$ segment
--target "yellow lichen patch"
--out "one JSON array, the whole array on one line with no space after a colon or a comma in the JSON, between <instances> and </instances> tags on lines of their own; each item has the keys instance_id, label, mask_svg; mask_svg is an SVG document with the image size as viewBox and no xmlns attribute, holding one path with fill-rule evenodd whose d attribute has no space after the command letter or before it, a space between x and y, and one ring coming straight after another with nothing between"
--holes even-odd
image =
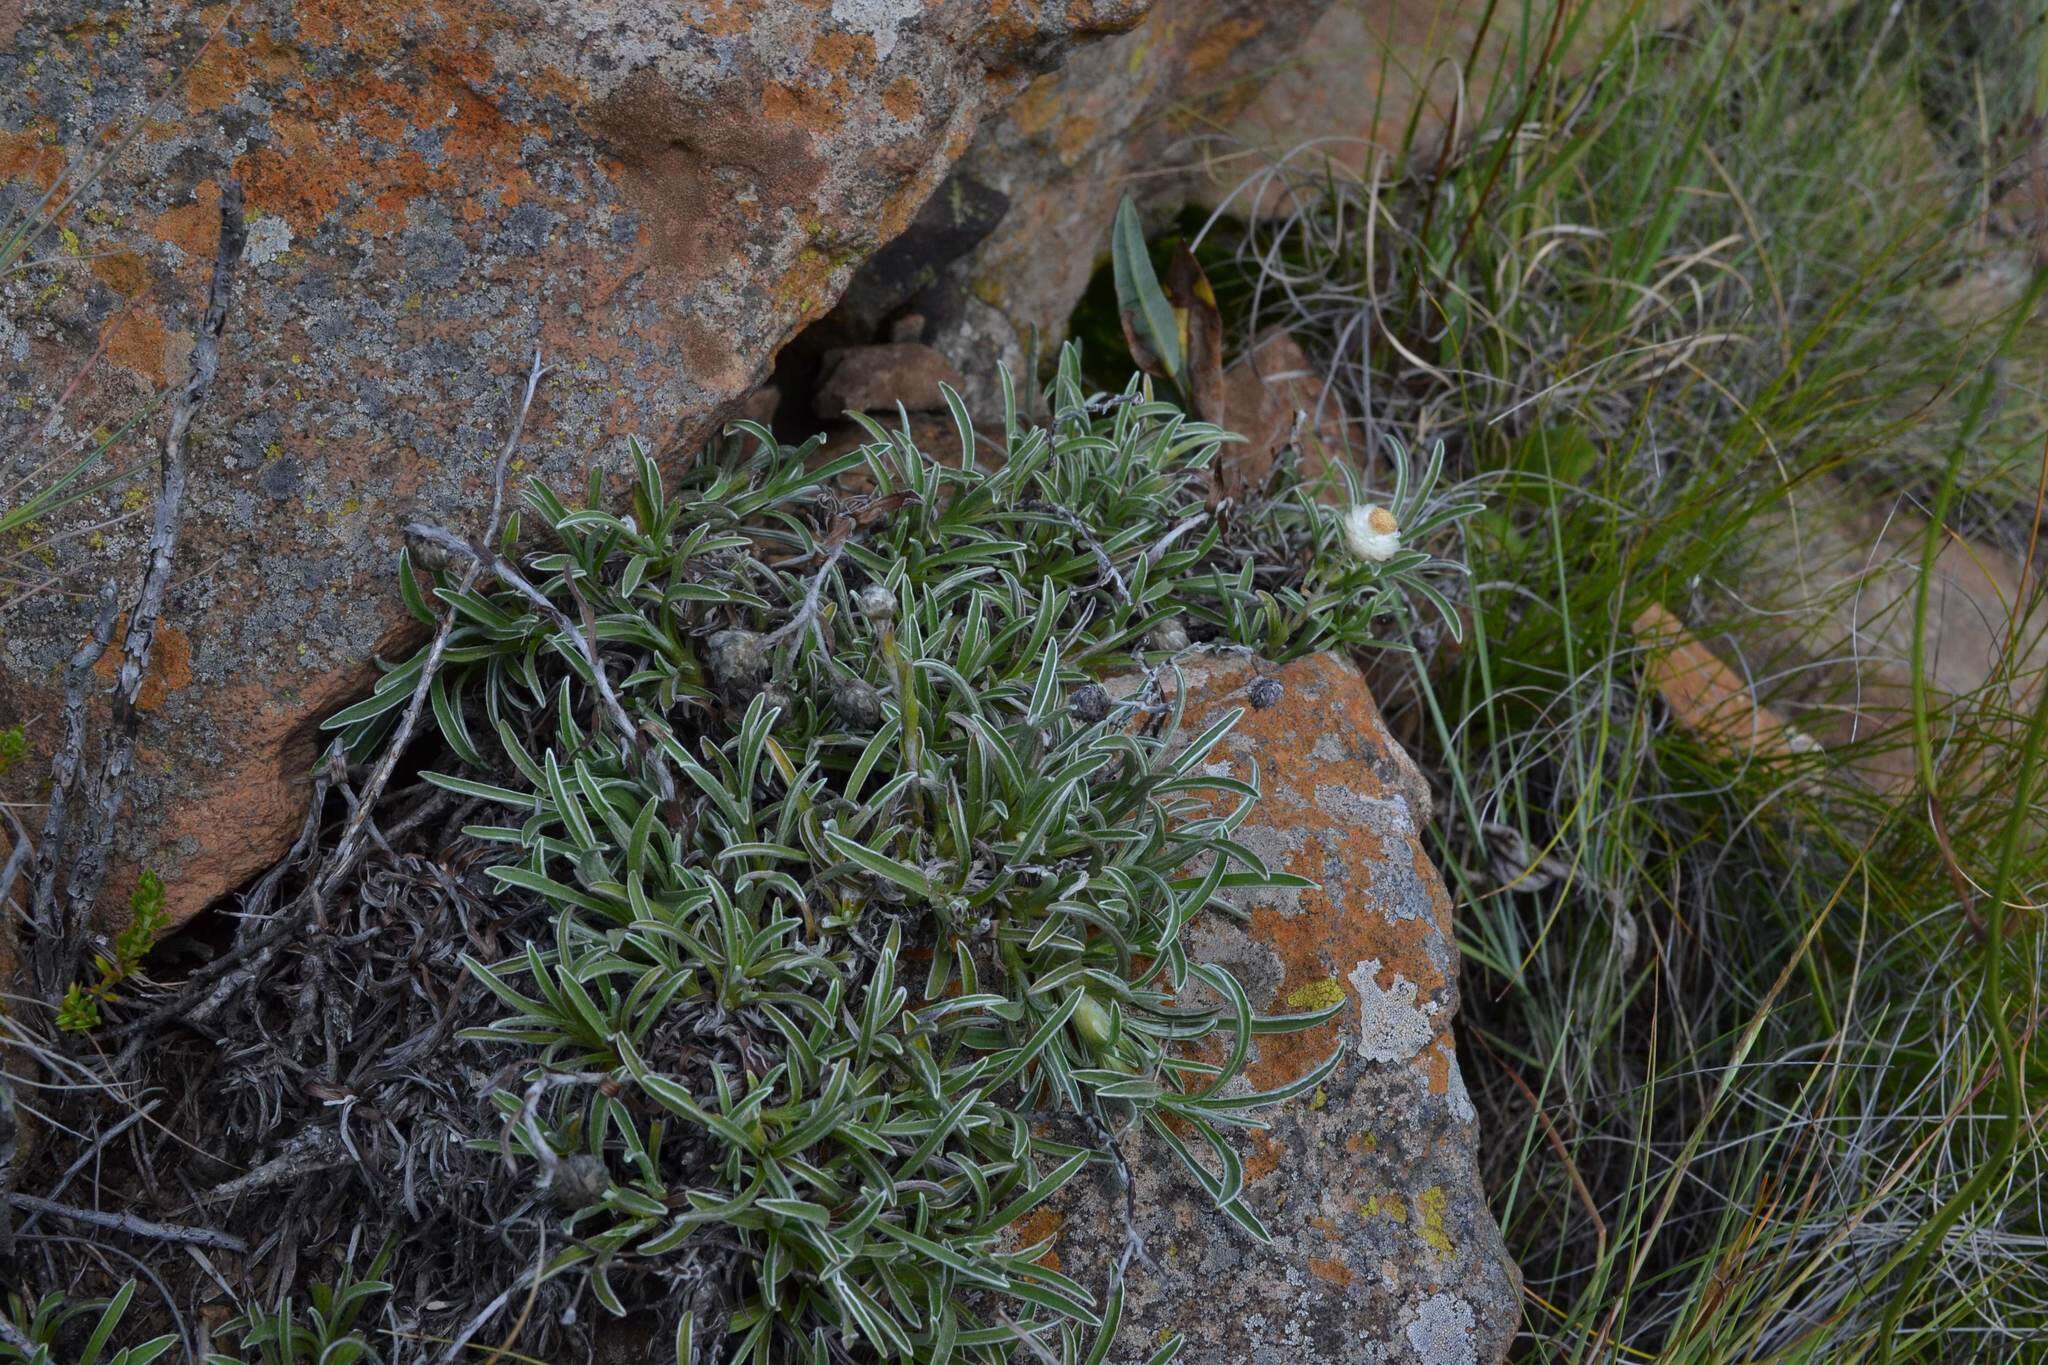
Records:
<instances>
[{"instance_id":1,"label":"yellow lichen patch","mask_svg":"<svg viewBox=\"0 0 2048 1365\"><path fill-rule=\"evenodd\" d=\"M1305 983L1294 988L1285 995L1284 1000L1289 1009L1296 1011L1311 1012L1332 1008L1345 998L1344 986L1333 976Z\"/></svg>"},{"instance_id":2,"label":"yellow lichen patch","mask_svg":"<svg viewBox=\"0 0 2048 1365\"><path fill-rule=\"evenodd\" d=\"M1447 1192L1438 1184L1423 1189L1417 1198L1420 1234L1425 1243L1442 1255L1449 1256L1455 1252L1445 1226L1444 1216L1448 1201Z\"/></svg>"},{"instance_id":3,"label":"yellow lichen patch","mask_svg":"<svg viewBox=\"0 0 2048 1365\"><path fill-rule=\"evenodd\" d=\"M1381 1217L1393 1222L1404 1223L1408 1220L1406 1204L1397 1193L1388 1193L1382 1195L1369 1197L1359 1203L1358 1209L1361 1216L1368 1219Z\"/></svg>"}]
</instances>

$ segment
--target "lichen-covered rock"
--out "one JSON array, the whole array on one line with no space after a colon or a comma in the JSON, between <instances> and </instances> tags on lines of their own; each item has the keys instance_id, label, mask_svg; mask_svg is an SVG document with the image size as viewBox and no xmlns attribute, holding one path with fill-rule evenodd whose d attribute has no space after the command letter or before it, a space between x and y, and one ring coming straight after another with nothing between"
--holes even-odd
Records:
<instances>
[{"instance_id":1,"label":"lichen-covered rock","mask_svg":"<svg viewBox=\"0 0 2048 1365\"><path fill-rule=\"evenodd\" d=\"M932 340L968 370L976 410L993 410L995 360L1019 367L1035 338L1041 353L1065 336L1067 319L1108 250L1109 225L1121 193L1131 191L1156 226L1191 202L1244 214L1273 210L1278 198L1239 193L1246 179L1286 155L1312 180L1326 158L1353 173L1400 150L1404 137L1429 150L1452 128L1470 135L1480 110L1506 119L1494 82L1514 79L1516 46L1546 32L1554 6L1521 0L1185 0L1155 8L1133 32L1094 47L1032 83L1000 116L986 121L954 180L1008 201L998 224L941 276L926 307L943 323ZM1630 16L1671 24L1691 7L1692 0L1661 0L1645 9L1623 0L1598 0L1573 12L1556 63L1569 70L1595 57L1613 24Z\"/></svg>"},{"instance_id":2,"label":"lichen-covered rock","mask_svg":"<svg viewBox=\"0 0 2048 1365\"><path fill-rule=\"evenodd\" d=\"M1318 889L1240 894L1248 925L1211 913L1190 929L1192 954L1229 965L1262 1011L1283 1013L1343 1002L1336 1020L1311 1032L1257 1038L1246 1078L1261 1089L1287 1084L1339 1049L1338 1068L1316 1093L1265 1112L1271 1126L1234 1141L1246 1168L1246 1201L1274 1235L1267 1247L1214 1209L1161 1142L1131 1135L1123 1150L1135 1173L1137 1224L1156 1269L1134 1264L1118 1360L1142 1360L1165 1334L1184 1333L1183 1365L1477 1364L1502 1359L1520 1316L1519 1282L1485 1202L1475 1165L1476 1125L1452 1042L1458 967L1449 899L1419 840L1429 789L1386 730L1359 671L1345 659L1322 654L1276 669L1240 655L1206 655L1184 663L1190 734L1234 706L1245 713L1211 759L1209 771L1258 781L1263 797L1237 836L1272 867L1316 880ZM1064 1272L1096 1285L1125 1243L1121 1198L1106 1171L1077 1183L1024 1230L1029 1240L1050 1234ZM1250 689L1265 680L1281 692L1254 706Z\"/></svg>"},{"instance_id":3,"label":"lichen-covered rock","mask_svg":"<svg viewBox=\"0 0 2048 1365\"><path fill-rule=\"evenodd\" d=\"M975 411L999 411L994 389L996 361L1021 371L1035 330L1042 351L1065 335L1067 320L1108 248L1110 223L1124 189L1162 211L1184 202L1197 179L1184 146L1190 130L1224 128L1248 104L1270 72L1291 57L1331 0L1184 0L1156 6L1132 32L1079 51L1059 69L1037 79L1000 114L985 123L956 175L960 181L1008 200L1000 220L973 251L952 264L933 288L934 343L968 372Z\"/></svg>"},{"instance_id":4,"label":"lichen-covered rock","mask_svg":"<svg viewBox=\"0 0 2048 1365\"><path fill-rule=\"evenodd\" d=\"M1468 136L1512 115L1527 61L1516 56L1530 42L1547 43L1555 7L1544 0L1340 0L1328 7L1309 34L1265 79L1222 138L1258 155L1224 164L1199 187L1204 202L1219 202L1268 157L1297 154L1301 170L1313 176L1325 157L1352 174L1366 173L1375 157L1396 158L1405 147L1432 159L1446 131ZM1676 24L1692 6L1693 0L1583 0L1570 9L1545 70L1574 72L1596 58L1616 23Z\"/></svg>"},{"instance_id":5,"label":"lichen-covered rock","mask_svg":"<svg viewBox=\"0 0 2048 1365\"><path fill-rule=\"evenodd\" d=\"M397 653L411 628L390 585L403 523L423 517L473 531L534 348L555 365L530 422L520 470L570 484L591 464L617 465L630 433L672 449L694 440L762 378L778 346L835 302L857 265L908 225L993 110L1079 45L1136 24L1148 0L680 0L416 0L241 0L210 6L0 2L0 225L16 223L60 184L61 214L0 283L0 471L7 487L125 421L184 375L217 229L219 183L235 176L246 186L251 238L216 391L193 440L193 480L123 857L163 873L173 914L187 913L279 855L297 825L320 714L366 688L374 655ZM55 584L0 619L0 725L25 720L48 751L55 667L80 641L99 581L136 579L147 492L115 489L52 524ZM147 464L140 437L116 458Z\"/></svg>"},{"instance_id":6,"label":"lichen-covered rock","mask_svg":"<svg viewBox=\"0 0 2048 1365\"><path fill-rule=\"evenodd\" d=\"M958 388L965 382L951 363L935 349L912 340L848 348L827 353L814 403L816 416L832 421L849 412L892 412L899 405L910 411L936 411L945 408L942 386Z\"/></svg>"}]
</instances>

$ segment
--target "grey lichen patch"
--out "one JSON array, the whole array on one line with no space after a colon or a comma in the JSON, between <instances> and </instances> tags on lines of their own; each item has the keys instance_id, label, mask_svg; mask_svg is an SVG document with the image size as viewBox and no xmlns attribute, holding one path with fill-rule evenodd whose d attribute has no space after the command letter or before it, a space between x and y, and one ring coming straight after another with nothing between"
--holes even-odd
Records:
<instances>
[{"instance_id":1,"label":"grey lichen patch","mask_svg":"<svg viewBox=\"0 0 2048 1365\"><path fill-rule=\"evenodd\" d=\"M1321 784L1315 788L1315 801L1320 810L1343 821L1365 826L1384 839L1398 838L1412 831L1414 825L1405 803L1398 798L1379 798L1367 796L1341 784Z\"/></svg>"},{"instance_id":2,"label":"grey lichen patch","mask_svg":"<svg viewBox=\"0 0 2048 1365\"><path fill-rule=\"evenodd\" d=\"M1438 1047L1444 1058L1447 1068L1447 1083L1446 1100L1453 1117L1460 1123L1476 1122L1477 1114L1466 1087L1449 1036L1438 1038Z\"/></svg>"},{"instance_id":3,"label":"grey lichen patch","mask_svg":"<svg viewBox=\"0 0 2048 1365\"><path fill-rule=\"evenodd\" d=\"M1431 1042L1434 1032L1431 1017L1438 1007L1433 1000L1417 1006L1418 985L1396 973L1391 988L1381 988L1377 979L1383 965L1376 957L1359 962L1348 978L1360 996L1360 1055L1371 1061L1390 1063L1409 1062Z\"/></svg>"},{"instance_id":4,"label":"grey lichen patch","mask_svg":"<svg viewBox=\"0 0 2048 1365\"><path fill-rule=\"evenodd\" d=\"M1289 870L1307 848L1308 836L1301 828L1271 825L1245 827L1238 839L1272 869ZM1293 887L1280 886L1259 888L1241 893L1244 906L1268 908L1283 916L1291 918L1300 914L1303 907L1303 890Z\"/></svg>"},{"instance_id":5,"label":"grey lichen patch","mask_svg":"<svg viewBox=\"0 0 2048 1365\"><path fill-rule=\"evenodd\" d=\"M283 255L291 246L293 235L288 222L282 216L267 215L254 218L249 222L247 242L244 259L247 266L254 268L267 264Z\"/></svg>"},{"instance_id":6,"label":"grey lichen patch","mask_svg":"<svg viewBox=\"0 0 2048 1365\"><path fill-rule=\"evenodd\" d=\"M1418 1360L1425 1365L1476 1365L1477 1351L1473 1338L1475 1319L1472 1307L1464 1299L1449 1293L1436 1293L1418 1305L1414 1321L1406 1325L1405 1334Z\"/></svg>"},{"instance_id":7,"label":"grey lichen patch","mask_svg":"<svg viewBox=\"0 0 2048 1365\"><path fill-rule=\"evenodd\" d=\"M922 0L833 0L831 15L834 21L854 30L868 34L875 42L877 62L886 62L897 43L899 30L904 22L919 15L923 9Z\"/></svg>"}]
</instances>

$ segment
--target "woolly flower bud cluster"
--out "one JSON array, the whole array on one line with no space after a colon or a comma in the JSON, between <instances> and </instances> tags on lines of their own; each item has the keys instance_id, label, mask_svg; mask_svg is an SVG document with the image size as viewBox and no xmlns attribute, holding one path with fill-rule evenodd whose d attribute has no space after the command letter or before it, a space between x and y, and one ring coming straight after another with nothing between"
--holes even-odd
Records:
<instances>
[{"instance_id":1,"label":"woolly flower bud cluster","mask_svg":"<svg viewBox=\"0 0 2048 1365\"><path fill-rule=\"evenodd\" d=\"M1345 542L1351 553L1361 560L1369 562L1385 562L1401 550L1400 528L1398 521L1390 511L1381 506L1360 504L1351 506L1342 516L1342 526Z\"/></svg>"}]
</instances>

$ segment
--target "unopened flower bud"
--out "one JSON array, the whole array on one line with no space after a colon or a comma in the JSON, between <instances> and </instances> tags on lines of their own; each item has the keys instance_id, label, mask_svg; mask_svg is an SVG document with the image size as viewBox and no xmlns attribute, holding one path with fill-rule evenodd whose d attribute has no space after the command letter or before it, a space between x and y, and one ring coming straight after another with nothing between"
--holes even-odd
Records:
<instances>
[{"instance_id":1,"label":"unopened flower bud","mask_svg":"<svg viewBox=\"0 0 2048 1365\"><path fill-rule=\"evenodd\" d=\"M1099 1049L1111 1042L1114 1035L1114 1023L1108 1010L1091 994L1083 990L1071 1019L1075 1031L1090 1047Z\"/></svg>"},{"instance_id":2,"label":"unopened flower bud","mask_svg":"<svg viewBox=\"0 0 2048 1365\"><path fill-rule=\"evenodd\" d=\"M743 705L767 683L770 671L768 651L762 637L754 632L742 629L726 629L713 634L705 641L705 664L716 689L728 704Z\"/></svg>"},{"instance_id":3,"label":"unopened flower bud","mask_svg":"<svg viewBox=\"0 0 2048 1365\"><path fill-rule=\"evenodd\" d=\"M601 1201L612 1182L603 1159L588 1152L573 1154L557 1162L548 1178L546 1192L551 1202L565 1211L590 1207Z\"/></svg>"},{"instance_id":4,"label":"unopened flower bud","mask_svg":"<svg viewBox=\"0 0 2048 1365\"><path fill-rule=\"evenodd\" d=\"M830 694L831 705L835 713L850 731L863 733L875 731L881 725L883 718L883 707L880 695L872 686L857 678L839 678L832 683Z\"/></svg>"},{"instance_id":5,"label":"unopened flower bud","mask_svg":"<svg viewBox=\"0 0 2048 1365\"><path fill-rule=\"evenodd\" d=\"M879 583L871 583L862 588L858 596L858 607L862 615L870 621L879 624L892 620L896 611L896 597L889 589Z\"/></svg>"},{"instance_id":6,"label":"unopened flower bud","mask_svg":"<svg viewBox=\"0 0 2048 1365\"><path fill-rule=\"evenodd\" d=\"M1154 627L1148 638L1148 643L1152 649L1169 652L1177 652L1188 647L1189 639L1185 626L1178 617L1171 617Z\"/></svg>"},{"instance_id":7,"label":"unopened flower bud","mask_svg":"<svg viewBox=\"0 0 2048 1365\"><path fill-rule=\"evenodd\" d=\"M1111 703L1107 691L1099 684L1090 682L1076 689L1071 697L1069 709L1074 718L1085 724L1095 724L1105 719L1109 714Z\"/></svg>"}]
</instances>

